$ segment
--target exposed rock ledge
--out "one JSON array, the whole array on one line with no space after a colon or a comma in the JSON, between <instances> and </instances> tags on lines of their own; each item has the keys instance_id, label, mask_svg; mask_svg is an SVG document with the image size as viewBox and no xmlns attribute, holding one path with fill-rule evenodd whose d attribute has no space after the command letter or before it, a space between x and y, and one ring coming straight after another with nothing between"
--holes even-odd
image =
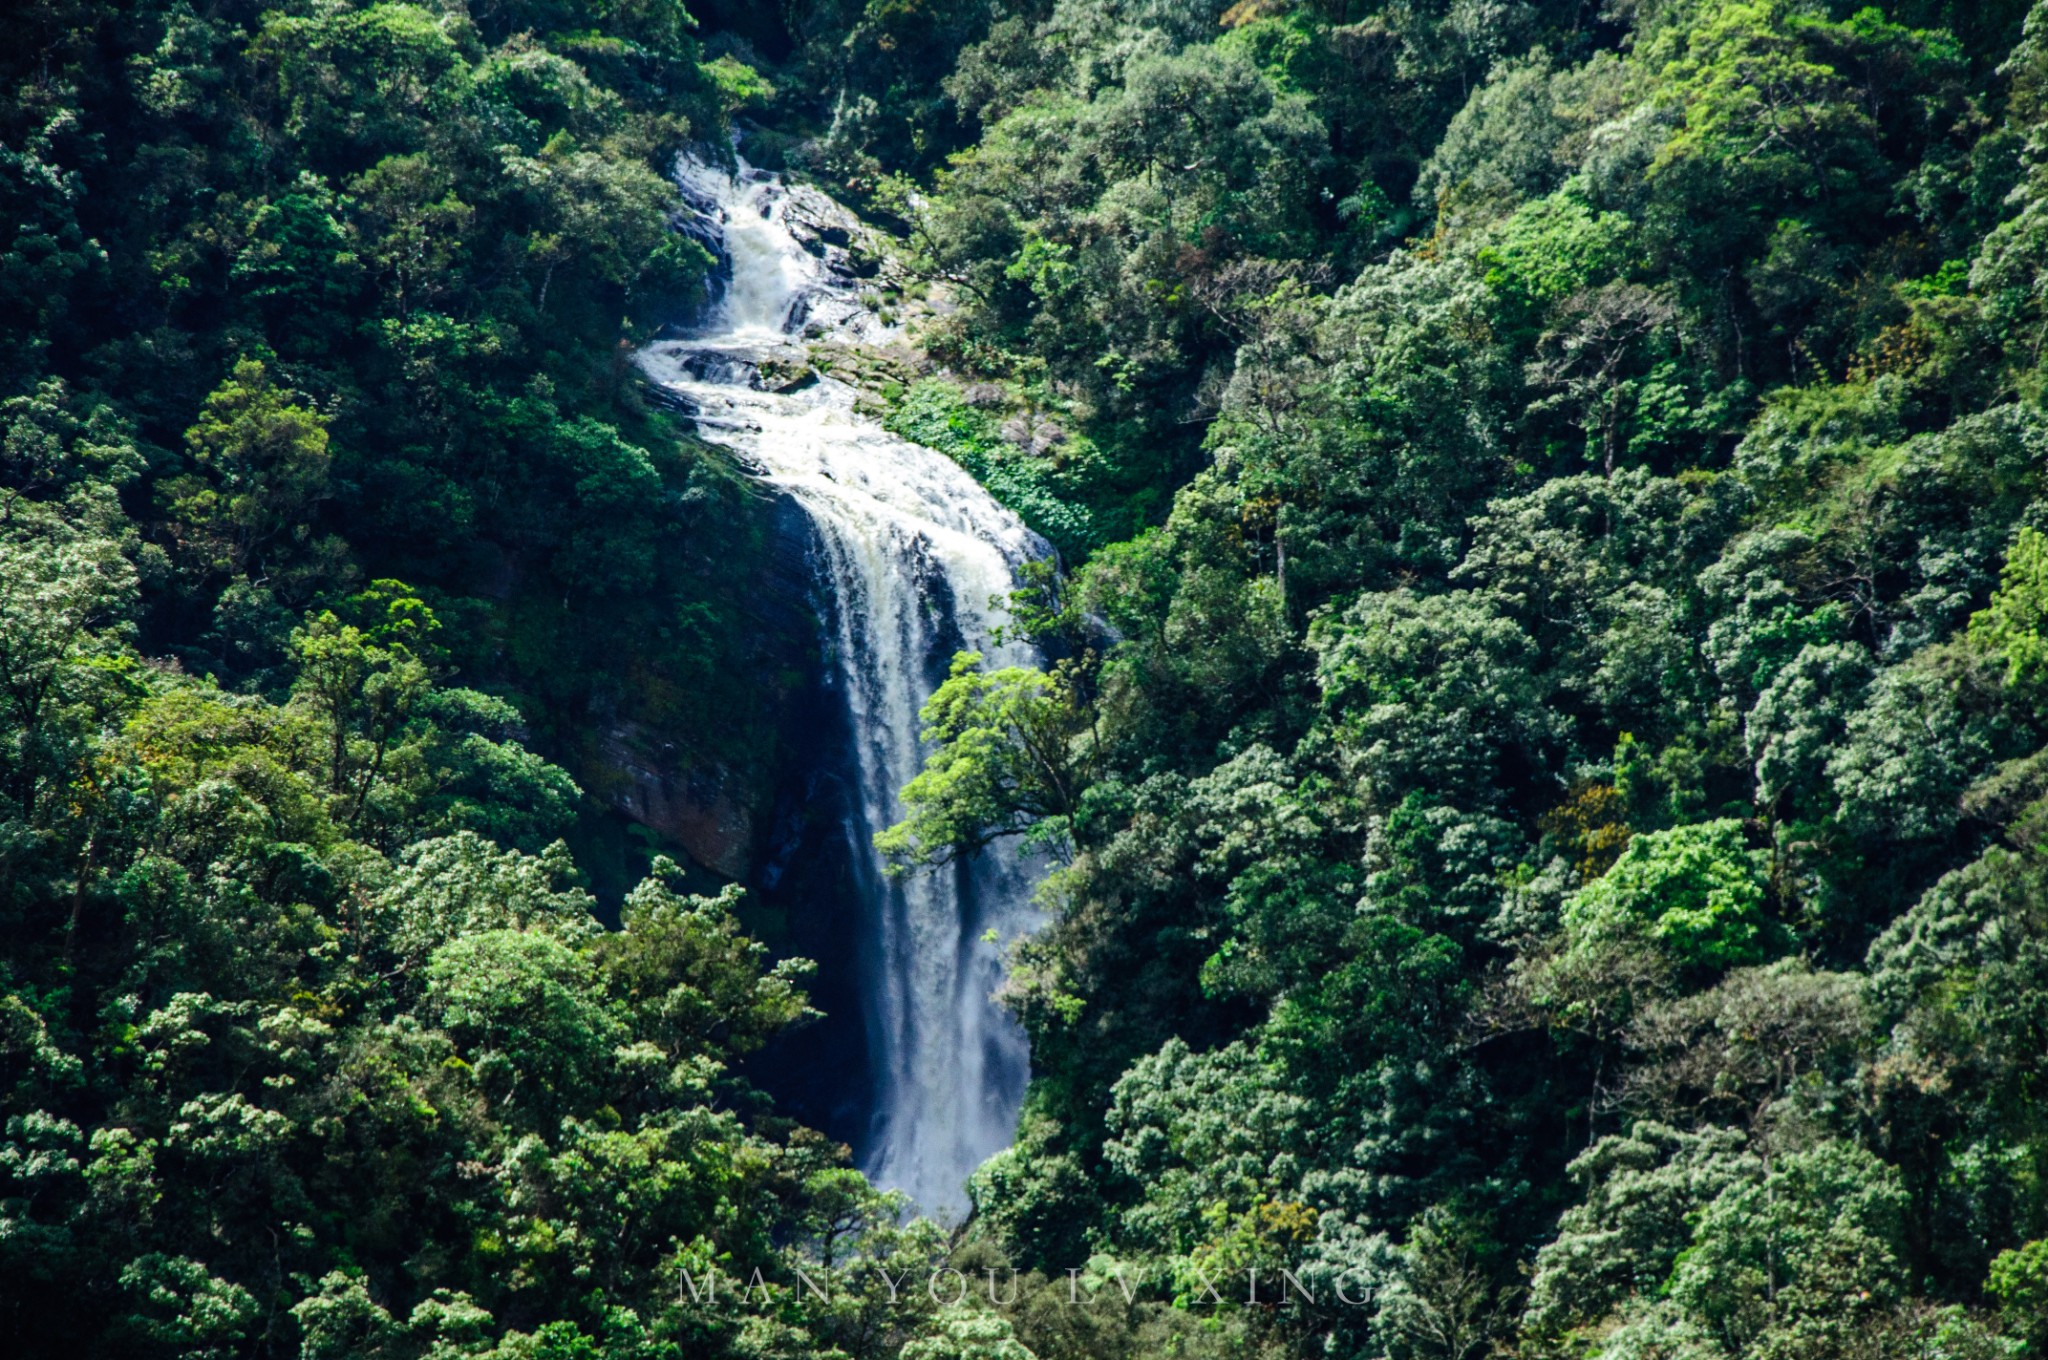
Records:
<instances>
[{"instance_id":1,"label":"exposed rock ledge","mask_svg":"<svg viewBox=\"0 0 2048 1360\"><path fill-rule=\"evenodd\" d=\"M728 715L740 732L759 735L754 757L736 765L709 759L691 733L662 731L620 717L605 729L590 787L618 814L659 834L699 864L726 878L753 884L762 877L778 803L788 802L819 755L812 748L822 713L829 711L811 564L813 532L807 517L790 498L776 493L751 502L767 519L763 557L747 566L759 586L750 595L743 622L752 641L749 673L763 678L748 712Z\"/></svg>"},{"instance_id":2,"label":"exposed rock ledge","mask_svg":"<svg viewBox=\"0 0 2048 1360\"><path fill-rule=\"evenodd\" d=\"M609 798L616 811L680 846L693 860L728 879L745 880L751 876L758 840L755 807L761 796L755 783L717 764L681 770L672 763L677 748L631 723L609 731L602 748L604 761L616 779Z\"/></svg>"}]
</instances>

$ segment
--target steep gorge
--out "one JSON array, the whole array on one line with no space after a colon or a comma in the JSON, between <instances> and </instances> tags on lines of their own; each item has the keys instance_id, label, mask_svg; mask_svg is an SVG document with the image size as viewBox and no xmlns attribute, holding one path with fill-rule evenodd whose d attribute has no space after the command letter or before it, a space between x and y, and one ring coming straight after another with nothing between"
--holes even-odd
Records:
<instances>
[{"instance_id":1,"label":"steep gorge","mask_svg":"<svg viewBox=\"0 0 2048 1360\"><path fill-rule=\"evenodd\" d=\"M1028 1069L1023 1036L991 998L1001 981L1003 947L1032 923L1028 874L1001 851L935 870L893 875L872 846L872 834L900 818L899 791L921 768L920 711L958 650L980 651L1010 665L1032 660L1027 646L992 642L998 605L1022 563L1047 551L1042 541L945 456L890 435L856 410L854 389L830 377L791 383L786 374L803 370L805 336L855 345L886 336L846 279L842 248L801 225L800 212L828 217L836 210L820 196L739 162L734 170L686 158L677 173L697 231L720 258L719 286L698 327L641 351L641 367L694 421L701 436L728 449L767 486L791 498L808 516L827 676L843 710L845 751L819 750L826 761L842 754L848 791L839 828L847 852L849 901L800 903L798 911L856 913L853 958L822 962L857 979L866 1064L856 1151L865 1170L930 1213L959 1215L968 1173L1010 1140Z\"/></svg>"}]
</instances>

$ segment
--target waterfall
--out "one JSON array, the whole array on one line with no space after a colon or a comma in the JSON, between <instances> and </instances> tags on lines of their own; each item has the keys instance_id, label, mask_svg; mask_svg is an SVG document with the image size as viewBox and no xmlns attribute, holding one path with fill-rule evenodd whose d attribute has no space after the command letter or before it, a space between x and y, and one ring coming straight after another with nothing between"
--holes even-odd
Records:
<instances>
[{"instance_id":1,"label":"waterfall","mask_svg":"<svg viewBox=\"0 0 2048 1360\"><path fill-rule=\"evenodd\" d=\"M969 864L891 878L872 846L872 835L903 815L897 792L922 768L919 712L957 650L981 650L992 665L1029 663L1034 655L1022 644L991 645L995 599L1014 587L1018 566L1047 547L957 465L931 450L894 437L854 409L853 389L827 376L797 390L765 390L762 364L804 357L797 343L806 333L859 344L889 335L851 288L843 253L816 226L845 213L823 196L741 163L736 173L686 158L676 177L695 214L690 225L721 257L721 285L703 324L686 338L652 344L638 356L643 370L693 416L701 436L732 451L761 481L794 497L815 526L817 573L854 743L855 809L845 829L857 870L864 947L858 960L872 1082L868 1135L855 1154L877 1184L905 1191L925 1213L956 1218L964 1209L967 1174L1011 1141L1029 1065L1024 1036L994 999L1007 943L1034 925L1028 876L1007 852L985 853Z\"/></svg>"}]
</instances>

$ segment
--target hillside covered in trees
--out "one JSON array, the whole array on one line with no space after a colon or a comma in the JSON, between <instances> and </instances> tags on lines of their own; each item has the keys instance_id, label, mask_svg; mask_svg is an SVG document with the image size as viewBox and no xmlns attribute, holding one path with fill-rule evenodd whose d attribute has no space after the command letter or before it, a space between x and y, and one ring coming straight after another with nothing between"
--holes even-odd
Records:
<instances>
[{"instance_id":1,"label":"hillside covered in trees","mask_svg":"<svg viewBox=\"0 0 2048 1360\"><path fill-rule=\"evenodd\" d=\"M9 8L0 117L0 1339L21 1356L980 1359L2017 1360L2048 1349L2048 9L2008 0L790 0L30 1ZM913 874L1017 836L1043 863L1046 928L1016 951L1006 997L1030 1033L1034 1072L1016 1144L981 1168L957 1230L912 1217L761 1093L751 1059L813 1013L802 960L775 960L704 866L622 853L602 801L608 731L669 732L695 761L744 769L780 742L750 618L769 531L746 474L647 394L631 353L702 300L718 262L676 223L675 155L724 155L737 128L748 157L850 203L894 243L873 295L916 348L861 378L877 420L957 461L1055 547L1010 603L1044 670L958 665L927 708L931 756L880 843Z\"/></svg>"}]
</instances>

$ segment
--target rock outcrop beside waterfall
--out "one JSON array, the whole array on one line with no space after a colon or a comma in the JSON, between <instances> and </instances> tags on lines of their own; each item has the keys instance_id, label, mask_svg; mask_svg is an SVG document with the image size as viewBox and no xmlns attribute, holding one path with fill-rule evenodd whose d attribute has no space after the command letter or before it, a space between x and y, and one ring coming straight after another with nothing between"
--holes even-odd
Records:
<instances>
[{"instance_id":1,"label":"rock outcrop beside waterfall","mask_svg":"<svg viewBox=\"0 0 2048 1360\"><path fill-rule=\"evenodd\" d=\"M620 815L659 834L701 865L728 879L757 884L776 853L769 832L778 809L807 778L816 755L804 742L779 739L744 766L703 759L697 734L665 732L623 721L605 729L598 756L610 776L596 792ZM764 680L762 732L786 735L814 722L819 705L820 635L812 562L814 539L809 520L788 496L764 496L766 536L743 617L751 643L747 669Z\"/></svg>"},{"instance_id":2,"label":"rock outcrop beside waterfall","mask_svg":"<svg viewBox=\"0 0 2048 1360\"><path fill-rule=\"evenodd\" d=\"M881 254L869 228L855 214L817 189L799 183L785 186L784 222L792 239L810 254L824 261L831 272L847 277L856 277L854 247L861 246L860 259L873 262Z\"/></svg>"}]
</instances>

